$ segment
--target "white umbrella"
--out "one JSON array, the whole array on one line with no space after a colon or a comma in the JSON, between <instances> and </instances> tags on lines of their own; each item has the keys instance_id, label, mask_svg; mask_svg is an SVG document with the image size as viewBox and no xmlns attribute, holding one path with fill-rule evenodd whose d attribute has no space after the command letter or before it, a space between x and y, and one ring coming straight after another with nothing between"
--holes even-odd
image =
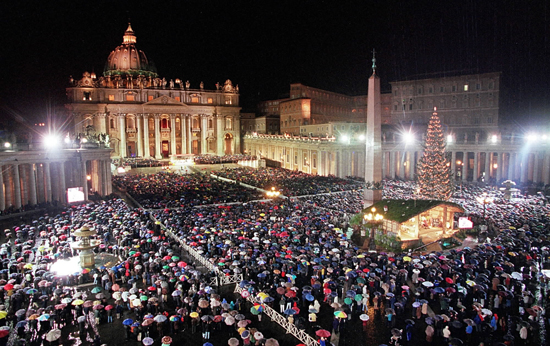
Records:
<instances>
[{"instance_id":1,"label":"white umbrella","mask_svg":"<svg viewBox=\"0 0 550 346\"><path fill-rule=\"evenodd\" d=\"M433 283L429 281L426 281L422 283L423 286L428 287L433 287L434 285Z\"/></svg>"}]
</instances>

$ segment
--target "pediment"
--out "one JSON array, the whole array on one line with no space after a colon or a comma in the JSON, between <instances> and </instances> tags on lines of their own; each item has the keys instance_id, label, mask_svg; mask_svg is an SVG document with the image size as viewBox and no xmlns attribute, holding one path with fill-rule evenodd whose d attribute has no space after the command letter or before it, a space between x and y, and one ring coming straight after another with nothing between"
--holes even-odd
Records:
<instances>
[{"instance_id":1,"label":"pediment","mask_svg":"<svg viewBox=\"0 0 550 346\"><path fill-rule=\"evenodd\" d=\"M182 106L185 104L173 98L165 95L159 97L145 103L145 105L169 105Z\"/></svg>"}]
</instances>

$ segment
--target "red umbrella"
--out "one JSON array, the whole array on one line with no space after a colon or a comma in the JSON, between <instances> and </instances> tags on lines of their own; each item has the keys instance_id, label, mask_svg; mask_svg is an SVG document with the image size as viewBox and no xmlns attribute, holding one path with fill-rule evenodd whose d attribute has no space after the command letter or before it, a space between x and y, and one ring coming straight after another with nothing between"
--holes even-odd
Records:
<instances>
[{"instance_id":1,"label":"red umbrella","mask_svg":"<svg viewBox=\"0 0 550 346\"><path fill-rule=\"evenodd\" d=\"M9 291L13 289L14 285L10 283L9 283L4 286L4 290Z\"/></svg>"},{"instance_id":2,"label":"red umbrella","mask_svg":"<svg viewBox=\"0 0 550 346\"><path fill-rule=\"evenodd\" d=\"M107 305L105 308L105 310L110 310L114 308L114 306L112 305Z\"/></svg>"},{"instance_id":3,"label":"red umbrella","mask_svg":"<svg viewBox=\"0 0 550 346\"><path fill-rule=\"evenodd\" d=\"M181 261L177 263L178 267L181 267L182 268L187 266L187 263L183 261Z\"/></svg>"},{"instance_id":4,"label":"red umbrella","mask_svg":"<svg viewBox=\"0 0 550 346\"><path fill-rule=\"evenodd\" d=\"M150 291L156 291L157 289L157 288L153 286L149 286L147 289Z\"/></svg>"},{"instance_id":5,"label":"red umbrella","mask_svg":"<svg viewBox=\"0 0 550 346\"><path fill-rule=\"evenodd\" d=\"M291 290L289 292L288 290L285 294L285 296L289 298L293 298L296 297L296 292Z\"/></svg>"},{"instance_id":6,"label":"red umbrella","mask_svg":"<svg viewBox=\"0 0 550 346\"><path fill-rule=\"evenodd\" d=\"M317 336L327 338L331 336L331 333L328 331L324 329L319 329L321 330L317 330L316 333Z\"/></svg>"},{"instance_id":7,"label":"red umbrella","mask_svg":"<svg viewBox=\"0 0 550 346\"><path fill-rule=\"evenodd\" d=\"M114 291L118 291L120 288L119 284L115 284L110 288Z\"/></svg>"},{"instance_id":8,"label":"red umbrella","mask_svg":"<svg viewBox=\"0 0 550 346\"><path fill-rule=\"evenodd\" d=\"M10 331L5 329L1 329L0 332L0 338L3 338L7 336L8 334L9 336Z\"/></svg>"},{"instance_id":9,"label":"red umbrella","mask_svg":"<svg viewBox=\"0 0 550 346\"><path fill-rule=\"evenodd\" d=\"M452 284L454 283L452 278L448 277L446 277L445 280L447 283Z\"/></svg>"}]
</instances>

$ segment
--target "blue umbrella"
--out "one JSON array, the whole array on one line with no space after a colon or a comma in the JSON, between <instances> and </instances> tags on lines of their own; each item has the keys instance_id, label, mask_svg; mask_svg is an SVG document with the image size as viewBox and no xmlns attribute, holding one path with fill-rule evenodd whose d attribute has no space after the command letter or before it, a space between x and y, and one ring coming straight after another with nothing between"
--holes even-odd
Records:
<instances>
[{"instance_id":1,"label":"blue umbrella","mask_svg":"<svg viewBox=\"0 0 550 346\"><path fill-rule=\"evenodd\" d=\"M305 297L305 299L309 301L313 301L314 300L314 296L310 294L306 294Z\"/></svg>"},{"instance_id":2,"label":"blue umbrella","mask_svg":"<svg viewBox=\"0 0 550 346\"><path fill-rule=\"evenodd\" d=\"M284 312L284 314L288 315L292 315L296 314L296 310L292 309L286 309Z\"/></svg>"},{"instance_id":3,"label":"blue umbrella","mask_svg":"<svg viewBox=\"0 0 550 346\"><path fill-rule=\"evenodd\" d=\"M125 319L122 323L124 325L130 326L132 325L134 321L132 319L128 318L129 319Z\"/></svg>"},{"instance_id":4,"label":"blue umbrella","mask_svg":"<svg viewBox=\"0 0 550 346\"><path fill-rule=\"evenodd\" d=\"M440 294L445 292L444 288L440 287L437 287L432 290L436 293L440 293Z\"/></svg>"}]
</instances>

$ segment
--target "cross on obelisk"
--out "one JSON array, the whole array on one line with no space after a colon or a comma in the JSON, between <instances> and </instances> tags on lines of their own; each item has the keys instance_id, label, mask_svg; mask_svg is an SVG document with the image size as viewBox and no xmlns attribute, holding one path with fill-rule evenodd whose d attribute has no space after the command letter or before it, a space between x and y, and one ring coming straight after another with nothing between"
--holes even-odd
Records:
<instances>
[{"instance_id":1,"label":"cross on obelisk","mask_svg":"<svg viewBox=\"0 0 550 346\"><path fill-rule=\"evenodd\" d=\"M372 74L368 82L367 108L366 137L366 156L365 179L367 186L365 190L365 196L364 205L367 206L371 205L382 199L382 193L381 186L377 189L369 188L369 184L380 183L382 179L382 159L381 136L381 108L380 85L380 80L376 73L376 64L375 51L373 48L372 70Z\"/></svg>"}]
</instances>

